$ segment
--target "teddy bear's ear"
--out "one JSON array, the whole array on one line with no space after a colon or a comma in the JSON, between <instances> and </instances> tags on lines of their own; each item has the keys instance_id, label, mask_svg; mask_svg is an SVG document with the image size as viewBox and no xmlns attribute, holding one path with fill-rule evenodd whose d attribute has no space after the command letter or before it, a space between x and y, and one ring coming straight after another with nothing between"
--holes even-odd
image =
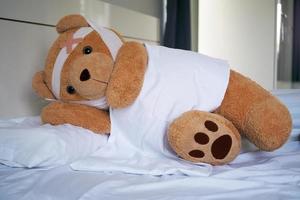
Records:
<instances>
[{"instance_id":1,"label":"teddy bear's ear","mask_svg":"<svg viewBox=\"0 0 300 200\"><path fill-rule=\"evenodd\" d=\"M40 71L36 73L32 79L32 87L37 94L39 96L45 99L56 99L50 90L47 86L44 80L44 71Z\"/></svg>"},{"instance_id":2,"label":"teddy bear's ear","mask_svg":"<svg viewBox=\"0 0 300 200\"><path fill-rule=\"evenodd\" d=\"M89 27L89 25L85 18L82 16L78 14L72 14L74 15L69 15L65 16L59 20L59 21L56 26L56 29L58 33L62 33L70 29L82 27Z\"/></svg>"}]
</instances>

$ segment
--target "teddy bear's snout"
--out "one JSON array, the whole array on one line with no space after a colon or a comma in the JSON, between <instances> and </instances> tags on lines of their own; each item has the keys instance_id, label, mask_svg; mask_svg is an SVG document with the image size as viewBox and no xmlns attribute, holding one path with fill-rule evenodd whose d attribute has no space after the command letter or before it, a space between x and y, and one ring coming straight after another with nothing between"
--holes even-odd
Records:
<instances>
[{"instance_id":1,"label":"teddy bear's snout","mask_svg":"<svg viewBox=\"0 0 300 200\"><path fill-rule=\"evenodd\" d=\"M81 73L80 76L80 81L86 81L90 79L91 77L89 70L85 68Z\"/></svg>"},{"instance_id":2,"label":"teddy bear's snout","mask_svg":"<svg viewBox=\"0 0 300 200\"><path fill-rule=\"evenodd\" d=\"M111 75L113 67L113 60L108 55L101 53L97 52L77 57L71 64L71 69L68 75L68 84L72 86L78 95L86 99L96 99L104 96L107 88L109 79Z\"/></svg>"}]
</instances>

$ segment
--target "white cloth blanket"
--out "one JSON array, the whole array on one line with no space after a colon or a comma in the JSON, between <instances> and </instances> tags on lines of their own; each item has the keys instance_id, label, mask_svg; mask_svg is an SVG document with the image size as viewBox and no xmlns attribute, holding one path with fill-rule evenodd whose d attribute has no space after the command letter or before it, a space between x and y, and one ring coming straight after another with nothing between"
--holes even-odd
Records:
<instances>
[{"instance_id":1,"label":"white cloth blanket","mask_svg":"<svg viewBox=\"0 0 300 200\"><path fill-rule=\"evenodd\" d=\"M111 135L107 145L89 157L74 163L70 166L75 170L102 171L119 171L127 173L156 175L171 174L205 175L209 174L211 170L211 166L206 164L192 164L186 161L181 161L170 148L167 141L167 128L172 121L183 113L191 110L212 111L220 105L224 97L229 79L229 67L227 62L222 60L211 58L207 56L193 52L157 46L146 45L148 56L148 64L142 89L139 95L133 104L126 108L122 109L110 109L111 129Z\"/></svg>"}]
</instances>

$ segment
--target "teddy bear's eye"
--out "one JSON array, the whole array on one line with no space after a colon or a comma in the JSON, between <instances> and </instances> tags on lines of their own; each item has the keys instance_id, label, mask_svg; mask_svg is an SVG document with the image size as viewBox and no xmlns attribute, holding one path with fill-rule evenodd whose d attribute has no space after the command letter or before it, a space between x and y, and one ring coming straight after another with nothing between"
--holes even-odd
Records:
<instances>
[{"instance_id":1,"label":"teddy bear's eye","mask_svg":"<svg viewBox=\"0 0 300 200\"><path fill-rule=\"evenodd\" d=\"M93 50L91 46L85 46L83 49L83 53L86 54L90 54L92 51Z\"/></svg>"},{"instance_id":2,"label":"teddy bear's eye","mask_svg":"<svg viewBox=\"0 0 300 200\"><path fill-rule=\"evenodd\" d=\"M67 86L67 88L66 89L69 94L74 94L75 92L75 88L72 86Z\"/></svg>"}]
</instances>

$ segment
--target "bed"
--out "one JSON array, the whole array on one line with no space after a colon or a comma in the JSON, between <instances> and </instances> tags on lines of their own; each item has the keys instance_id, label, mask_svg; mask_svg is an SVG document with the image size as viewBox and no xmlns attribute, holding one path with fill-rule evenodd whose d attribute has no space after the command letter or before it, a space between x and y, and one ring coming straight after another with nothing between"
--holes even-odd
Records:
<instances>
[{"instance_id":1,"label":"bed","mask_svg":"<svg viewBox=\"0 0 300 200\"><path fill-rule=\"evenodd\" d=\"M95 134L91 133L87 130L69 125L64 125L56 127L48 125L40 126L39 117L27 117L0 121L0 136L2 144L0 151L0 199L122 199L252 199L300 199L300 146L299 142L300 128L300 90L277 90L272 92L287 105L293 117L293 131L287 143L277 151L271 152L261 152L244 140L242 152L232 163L224 166L214 166L206 165L201 174L193 174L177 173L165 175L146 175L118 172L84 171L71 169L70 164L78 159L87 156L101 146L103 141L108 139L104 137L95 138ZM18 158L12 159L11 152L4 148L3 136L10 131L28 134L28 140L32 137L37 137L37 143L27 146L26 155L22 152L16 152L22 155ZM31 159L38 152L49 152L51 148L55 149L53 155ZM55 135L40 138L36 136L43 130ZM25 141L19 141L13 145L23 146ZM85 151L74 152L74 149L85 149ZM47 146L50 138L52 143ZM21 156L24 162L19 161ZM7 140L12 139L17 139L7 137ZM57 137L61 137L56 142ZM86 141L80 143L77 141Z\"/></svg>"}]
</instances>

